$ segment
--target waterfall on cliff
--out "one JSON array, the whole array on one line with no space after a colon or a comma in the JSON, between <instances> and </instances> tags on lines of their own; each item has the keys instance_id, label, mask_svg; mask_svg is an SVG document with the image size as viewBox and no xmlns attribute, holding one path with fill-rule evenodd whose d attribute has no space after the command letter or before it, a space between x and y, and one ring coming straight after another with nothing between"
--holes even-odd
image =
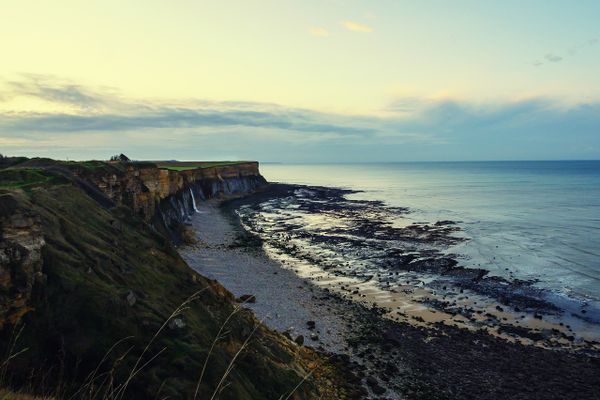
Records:
<instances>
[{"instance_id":1,"label":"waterfall on cliff","mask_svg":"<svg viewBox=\"0 0 600 400\"><path fill-rule=\"evenodd\" d=\"M198 213L199 212L196 206L196 204L193 192L191 188L190 189L190 193L192 201L193 208L196 213Z\"/></svg>"}]
</instances>

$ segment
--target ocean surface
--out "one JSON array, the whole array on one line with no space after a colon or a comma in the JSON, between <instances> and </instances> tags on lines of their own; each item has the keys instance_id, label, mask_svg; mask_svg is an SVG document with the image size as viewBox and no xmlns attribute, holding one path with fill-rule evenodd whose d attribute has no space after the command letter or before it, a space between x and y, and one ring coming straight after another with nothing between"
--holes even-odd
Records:
<instances>
[{"instance_id":1,"label":"ocean surface","mask_svg":"<svg viewBox=\"0 0 600 400\"><path fill-rule=\"evenodd\" d=\"M566 310L580 310L582 303L589 309L588 317L600 322L600 161L513 161L507 162L427 162L348 164L261 164L261 172L268 181L350 189L361 191L346 196L351 199L383 201L387 206L407 208L409 212L398 219L397 224L425 223L432 224L438 221L455 221L460 229L459 235L467 239L444 250L458 256L459 266L488 269L490 273L508 279L535 280L535 286L546 290L546 299Z\"/></svg>"}]
</instances>

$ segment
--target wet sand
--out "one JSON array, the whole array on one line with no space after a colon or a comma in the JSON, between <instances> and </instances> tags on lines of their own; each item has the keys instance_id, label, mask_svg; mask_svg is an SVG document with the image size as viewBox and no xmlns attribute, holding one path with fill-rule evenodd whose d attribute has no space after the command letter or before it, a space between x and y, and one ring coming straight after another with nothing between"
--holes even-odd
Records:
<instances>
[{"instance_id":1,"label":"wet sand","mask_svg":"<svg viewBox=\"0 0 600 400\"><path fill-rule=\"evenodd\" d=\"M367 281L359 287L347 282L329 282L308 265L289 264L284 258L273 258L274 253L242 229L231 212L239 203L230 203L224 211L217 202L201 203L192 223L199 243L184 247L179 250L190 266L205 276L219 281L236 296L251 295L256 297L256 303L245 303L270 327L281 332L288 332L292 340L302 334L305 345L348 357L348 363L360 375L372 398L445 399L587 399L600 398L600 359L588 354L576 354L566 346L561 350L548 350L515 342L532 344L536 341L519 340L499 334L490 335L487 329L468 327L468 317L434 310L410 302L416 289L410 285L397 288L387 304L376 287L369 290ZM260 193L253 200L252 196L244 201L261 201ZM503 314L496 309L495 313L501 319ZM374 307L368 305L374 302L381 305ZM400 296L406 290L407 297Z\"/></svg>"}]
</instances>

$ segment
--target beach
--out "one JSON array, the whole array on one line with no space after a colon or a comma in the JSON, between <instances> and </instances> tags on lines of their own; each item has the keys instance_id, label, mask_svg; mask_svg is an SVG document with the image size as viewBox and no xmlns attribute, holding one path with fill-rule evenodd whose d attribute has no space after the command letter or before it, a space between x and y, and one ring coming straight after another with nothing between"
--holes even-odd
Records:
<instances>
[{"instance_id":1,"label":"beach","mask_svg":"<svg viewBox=\"0 0 600 400\"><path fill-rule=\"evenodd\" d=\"M594 344L582 343L578 349L559 331L540 329L533 331L524 328L508 330L508 310L495 310L483 328L476 318L443 311L439 307L392 310L389 302L382 306L373 301L380 293L364 287L351 288L343 281L325 281L322 275L311 276L311 270L286 258L277 257L264 241L248 231L239 217L240 208L255 206L269 200L287 196L300 188L288 185L271 185L268 189L250 196L221 203L214 200L200 203L191 223L198 243L180 247L180 253L192 268L211 279L216 279L237 297L271 328L285 334L292 341L347 358L347 363L361 378L371 397L391 399L412 398L424 399L453 398L503 399L507 398L574 399L595 398L600 395L600 363ZM544 324L545 319L532 318L533 322Z\"/></svg>"},{"instance_id":2,"label":"beach","mask_svg":"<svg viewBox=\"0 0 600 400\"><path fill-rule=\"evenodd\" d=\"M217 280L237 297L249 295L255 296L256 302L247 302L243 305L253 310L259 319L280 332L288 332L293 339L302 334L307 344L324 347L330 351L342 352L347 349L346 337L349 331L343 308L336 304L326 302L323 298L328 294L313 285L308 281L300 278L290 270L282 268L278 262L267 257L262 251L245 245L240 238L240 227L233 224L231 218L220 210L218 199L198 204L198 213L192 220L193 227L196 232L198 243L192 246L183 247L180 251L187 263L195 270L208 278ZM318 321L314 330L309 328L306 321ZM312 340L310 336L318 336L318 340Z\"/></svg>"}]
</instances>

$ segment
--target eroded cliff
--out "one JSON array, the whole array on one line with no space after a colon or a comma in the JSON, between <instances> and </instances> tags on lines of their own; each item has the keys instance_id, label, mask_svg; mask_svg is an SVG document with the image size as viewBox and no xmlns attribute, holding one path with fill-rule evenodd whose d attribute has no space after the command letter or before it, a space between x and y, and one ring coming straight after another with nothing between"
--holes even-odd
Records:
<instances>
[{"instance_id":1,"label":"eroded cliff","mask_svg":"<svg viewBox=\"0 0 600 400\"><path fill-rule=\"evenodd\" d=\"M42 249L45 243L41 227L41 222L39 216L27 210L19 209L19 199L10 194L0 194L0 201L0 330L7 324L16 325L26 313L32 310L32 295L34 286L43 282L44 276L42 272Z\"/></svg>"},{"instance_id":2,"label":"eroded cliff","mask_svg":"<svg viewBox=\"0 0 600 400\"><path fill-rule=\"evenodd\" d=\"M194 211L194 201L219 196L246 192L265 184L255 163L185 171L168 171L145 165L97 163L54 163L26 160L18 165L0 170L0 354L15 353L3 375L8 379L0 385L35 388L37 392L56 393L57 387L70 394L82 390L94 392L100 397L117 387L122 398L193 398L198 385L199 398L210 398L214 392L222 399L284 398L300 383L311 367L321 362L320 356L268 330L248 311L236 308L232 295L217 282L208 280L190 269L180 257L162 230L172 234ZM319 384L312 376L296 390L291 398L319 398ZM16 330L21 332L13 349L13 339ZM201 382L197 383L205 363L206 369ZM326 379L335 379L335 368ZM185 308L173 314L183 303Z\"/></svg>"},{"instance_id":3,"label":"eroded cliff","mask_svg":"<svg viewBox=\"0 0 600 400\"><path fill-rule=\"evenodd\" d=\"M127 206L143 219L168 236L177 244L181 241L181 224L185 223L194 212L196 202L220 196L238 195L251 192L268 183L260 174L258 162L244 162L231 165L201 168L179 171L159 168L150 164L125 164L124 168L117 168L123 164L111 163L113 169L96 171L85 168L74 169L73 172L79 177L94 184L115 204Z\"/></svg>"}]
</instances>

